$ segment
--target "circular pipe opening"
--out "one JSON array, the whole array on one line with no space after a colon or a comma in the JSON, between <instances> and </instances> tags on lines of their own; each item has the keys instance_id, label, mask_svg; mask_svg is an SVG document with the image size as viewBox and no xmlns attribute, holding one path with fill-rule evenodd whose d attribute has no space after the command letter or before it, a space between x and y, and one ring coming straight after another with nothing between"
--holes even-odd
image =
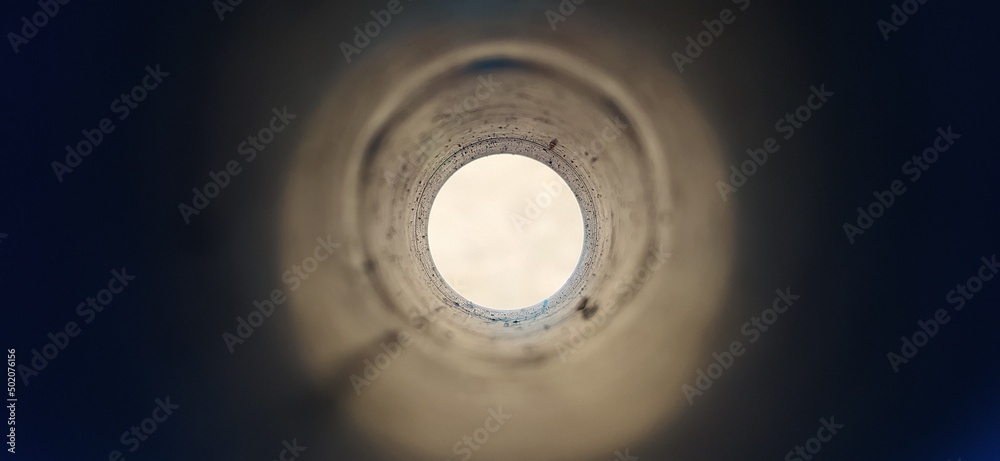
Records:
<instances>
[{"instance_id":1,"label":"circular pipe opening","mask_svg":"<svg viewBox=\"0 0 1000 461\"><path fill-rule=\"evenodd\" d=\"M587 29L566 38L575 46L565 46L546 30L534 40L457 40L475 34L458 27L441 28L356 66L323 102L300 149L290 181L285 239L289 261L314 247L316 238L330 235L344 249L311 277L317 279L293 294L297 323L309 362L323 383L341 383L347 415L374 440L405 449L412 459L440 459L460 434L482 421L483 410L499 405L519 418L474 456L484 459L574 459L636 438L686 405L682 393L664 393L663 389L680 389L698 358L699 346L713 319L730 262L729 215L713 188L723 170L713 135L677 80L663 67L634 65L654 61L641 47L623 46L612 37L594 37ZM452 174L478 158L508 153L531 157L557 172L578 200L583 222L583 248L577 269L562 288L540 304L506 312L469 303L437 275L428 243L428 219L436 194ZM358 398L346 377L399 340L401 353ZM568 428L562 436L545 431L556 426Z\"/></svg>"},{"instance_id":2,"label":"circular pipe opening","mask_svg":"<svg viewBox=\"0 0 1000 461\"><path fill-rule=\"evenodd\" d=\"M427 221L427 241L435 270L448 286L470 303L498 310L513 310L541 304L567 284L577 266L583 249L583 219L579 203L564 180L552 169L530 157L513 154L497 154L470 162L451 175L436 194Z\"/></svg>"},{"instance_id":3,"label":"circular pipe opening","mask_svg":"<svg viewBox=\"0 0 1000 461\"><path fill-rule=\"evenodd\" d=\"M519 358L531 344L552 343L552 337L568 334L555 329L585 304L584 308L610 304L616 295L611 279L627 265L641 264L651 248L662 247L663 229L655 224L657 210L670 207L648 187L658 159L647 155L637 130L599 74L563 69L556 65L558 59L527 59L493 55L459 61L425 76L397 100L370 140L361 168L361 237L365 239L373 278L388 302L404 319L416 314L434 322L427 334L461 345L461 349L477 350L486 358ZM434 266L427 240L428 217L436 194L452 174L478 158L509 152L534 159L558 173L578 200L583 219L584 243L578 269L560 290L538 303L516 310L501 310L469 302L442 280ZM593 308L583 315L589 319Z\"/></svg>"}]
</instances>

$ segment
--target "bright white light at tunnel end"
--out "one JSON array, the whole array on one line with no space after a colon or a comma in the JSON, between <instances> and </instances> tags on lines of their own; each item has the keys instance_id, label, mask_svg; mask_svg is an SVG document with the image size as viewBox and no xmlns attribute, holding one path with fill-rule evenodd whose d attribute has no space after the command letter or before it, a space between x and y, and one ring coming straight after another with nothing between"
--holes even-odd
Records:
<instances>
[{"instance_id":1,"label":"bright white light at tunnel end","mask_svg":"<svg viewBox=\"0 0 1000 461\"><path fill-rule=\"evenodd\" d=\"M478 159L462 167L446 181L434 199L428 220L428 242L431 255L438 272L449 286L468 301L480 306L500 310L515 310L540 304L558 291L574 273L580 260L584 242L583 219L580 204L564 180L553 170L539 161L521 155L497 154Z\"/></svg>"}]
</instances>

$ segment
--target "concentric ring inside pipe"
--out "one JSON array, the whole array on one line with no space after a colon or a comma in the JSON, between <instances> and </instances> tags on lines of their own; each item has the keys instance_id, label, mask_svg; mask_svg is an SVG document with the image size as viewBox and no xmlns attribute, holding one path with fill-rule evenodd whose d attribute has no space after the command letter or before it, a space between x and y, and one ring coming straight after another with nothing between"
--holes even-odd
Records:
<instances>
[{"instance_id":1,"label":"concentric ring inside pipe","mask_svg":"<svg viewBox=\"0 0 1000 461\"><path fill-rule=\"evenodd\" d=\"M730 265L730 217L714 190L714 181L723 174L713 135L677 81L662 67L630 64L654 62L636 47L606 39L592 43L584 34L572 35L572 47L546 38L507 40L493 38L469 41L470 31L462 31L463 42L446 32L427 34L359 63L326 97L295 160L286 203L285 255L292 262L327 235L343 244L338 258L322 266L292 298L304 351L320 385L343 399L352 422L375 443L413 459L447 459L456 440L480 427L490 408L501 407L513 417L475 455L475 459L578 459L640 438L686 403L680 388L699 356L702 336L709 330ZM435 271L426 238L427 219L434 195L451 173L479 157L511 152L541 161L559 173L580 202L585 228L584 250L577 271L558 293L528 309L501 311L468 303L448 286ZM416 339L361 389L349 380L401 332Z\"/></svg>"}]
</instances>

